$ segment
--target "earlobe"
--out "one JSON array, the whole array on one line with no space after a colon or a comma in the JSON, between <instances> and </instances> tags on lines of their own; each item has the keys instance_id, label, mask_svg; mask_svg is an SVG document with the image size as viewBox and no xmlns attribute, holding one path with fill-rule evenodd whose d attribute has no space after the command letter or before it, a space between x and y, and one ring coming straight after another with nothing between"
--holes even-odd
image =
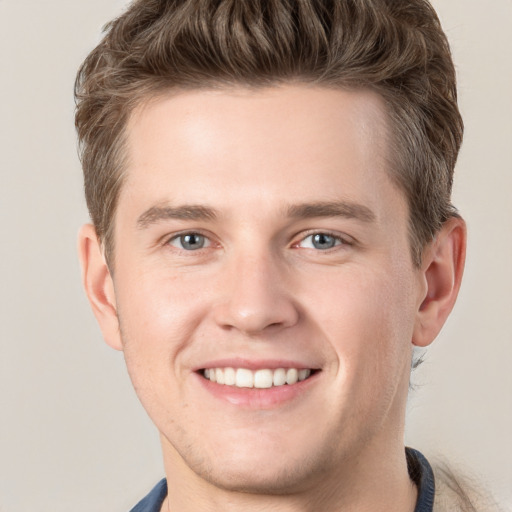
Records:
<instances>
[{"instance_id":1,"label":"earlobe","mask_svg":"<svg viewBox=\"0 0 512 512\"><path fill-rule=\"evenodd\" d=\"M118 350L122 350L122 346L116 307L114 284L109 270L94 226L86 223L81 229L78 238L78 250L82 273L82 282L86 293L105 340L110 346Z\"/></svg>"},{"instance_id":2,"label":"earlobe","mask_svg":"<svg viewBox=\"0 0 512 512\"><path fill-rule=\"evenodd\" d=\"M414 345L424 347L430 344L436 337L444 324L454 305L460 288L464 268L466 244L466 229L465 222L459 218L451 218L445 223L433 242L425 249L423 257L422 275L425 285L426 291L418 309L412 342Z\"/></svg>"}]
</instances>

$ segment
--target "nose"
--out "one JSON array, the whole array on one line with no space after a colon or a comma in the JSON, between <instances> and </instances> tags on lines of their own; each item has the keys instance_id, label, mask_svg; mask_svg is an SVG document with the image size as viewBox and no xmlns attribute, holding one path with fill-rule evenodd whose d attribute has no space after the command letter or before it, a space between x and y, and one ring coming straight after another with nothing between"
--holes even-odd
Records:
<instances>
[{"instance_id":1,"label":"nose","mask_svg":"<svg viewBox=\"0 0 512 512\"><path fill-rule=\"evenodd\" d=\"M249 336L254 336L264 332L277 331L295 325L299 318L299 310L293 298L293 291L290 286L287 277L287 270L268 254L258 256L253 254L245 256L241 255L233 259L222 273L220 284L222 291L219 295L221 299L214 307L214 318L218 325L225 329L235 329Z\"/></svg>"}]
</instances>

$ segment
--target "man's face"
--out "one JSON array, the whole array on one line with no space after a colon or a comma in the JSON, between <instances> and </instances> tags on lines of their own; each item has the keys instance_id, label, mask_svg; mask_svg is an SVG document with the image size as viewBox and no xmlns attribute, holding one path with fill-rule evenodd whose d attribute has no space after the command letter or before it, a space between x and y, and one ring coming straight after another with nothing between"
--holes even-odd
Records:
<instances>
[{"instance_id":1,"label":"man's face","mask_svg":"<svg viewBox=\"0 0 512 512\"><path fill-rule=\"evenodd\" d=\"M411 261L408 233L408 211L404 194L389 180L385 114L380 99L371 93L290 86L260 90L193 91L155 99L133 114L127 130L128 166L115 220L115 299L126 363L139 398L161 432L165 460L179 471L188 471L225 488L280 491L303 488L339 471L348 460L364 459L369 451L402 443L403 420L411 357L411 343L416 317L425 293L423 281Z\"/></svg>"}]
</instances>

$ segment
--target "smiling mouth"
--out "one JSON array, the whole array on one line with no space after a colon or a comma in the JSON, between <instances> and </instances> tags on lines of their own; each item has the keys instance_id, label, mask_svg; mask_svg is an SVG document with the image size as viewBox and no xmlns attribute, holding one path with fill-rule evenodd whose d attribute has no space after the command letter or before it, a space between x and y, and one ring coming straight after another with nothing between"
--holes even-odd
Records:
<instances>
[{"instance_id":1,"label":"smiling mouth","mask_svg":"<svg viewBox=\"0 0 512 512\"><path fill-rule=\"evenodd\" d=\"M246 368L237 368L228 367L224 368L212 368L204 369L199 372L205 379L218 384L240 388L249 388L268 389L268 388L292 385L310 378L316 371L312 369L283 368L271 369L259 369L254 371Z\"/></svg>"}]
</instances>

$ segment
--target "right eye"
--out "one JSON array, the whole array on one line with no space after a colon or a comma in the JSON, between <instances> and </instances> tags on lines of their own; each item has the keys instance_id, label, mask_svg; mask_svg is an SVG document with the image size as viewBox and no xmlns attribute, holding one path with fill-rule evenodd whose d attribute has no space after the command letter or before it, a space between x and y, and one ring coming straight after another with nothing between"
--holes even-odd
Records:
<instances>
[{"instance_id":1,"label":"right eye","mask_svg":"<svg viewBox=\"0 0 512 512\"><path fill-rule=\"evenodd\" d=\"M199 233L190 232L178 235L169 240L168 244L179 249L189 251L193 251L202 249L211 245L210 239Z\"/></svg>"}]
</instances>

